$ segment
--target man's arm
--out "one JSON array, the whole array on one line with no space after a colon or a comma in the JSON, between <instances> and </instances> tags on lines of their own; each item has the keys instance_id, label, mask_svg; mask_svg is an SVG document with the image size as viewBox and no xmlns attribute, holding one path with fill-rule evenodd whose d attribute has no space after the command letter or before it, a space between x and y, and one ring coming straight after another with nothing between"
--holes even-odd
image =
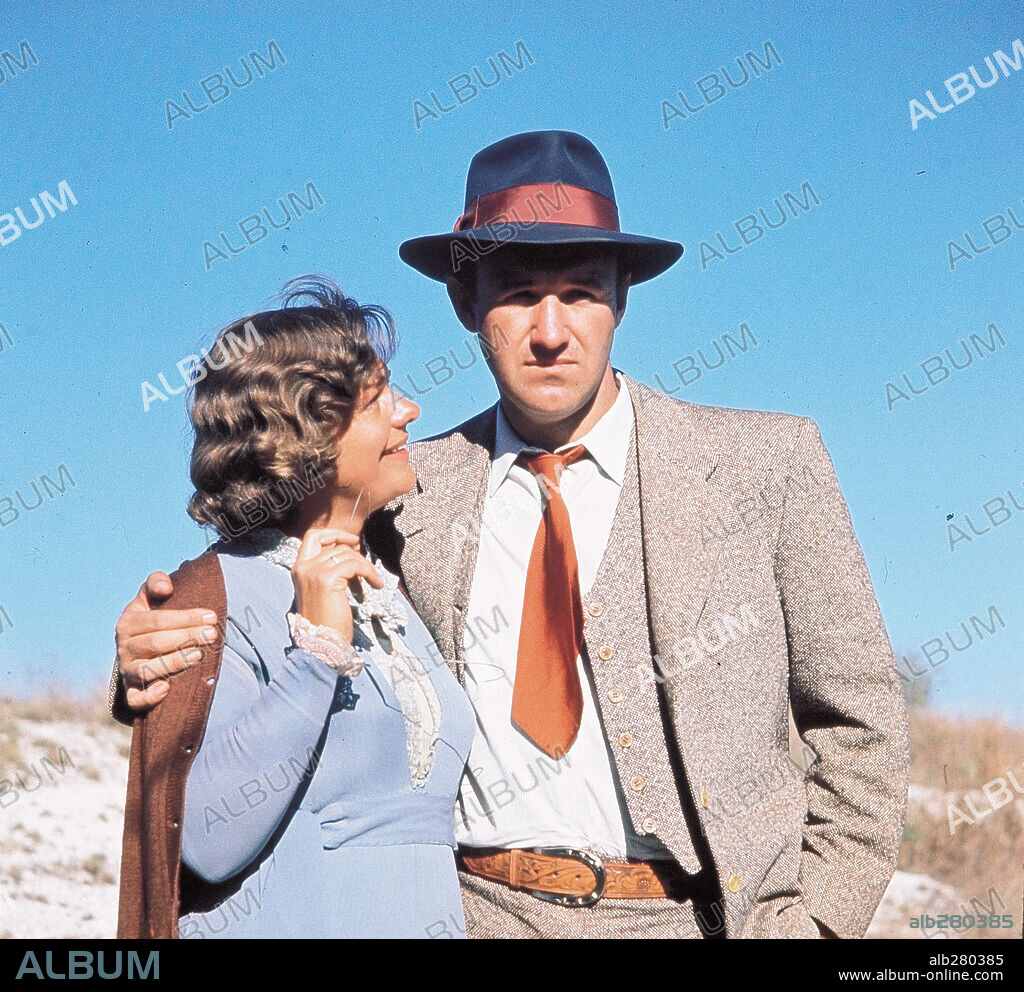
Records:
<instances>
[{"instance_id":1,"label":"man's arm","mask_svg":"<svg viewBox=\"0 0 1024 992\"><path fill-rule=\"evenodd\" d=\"M908 717L894 659L863 557L830 459L814 421L806 420L801 428L787 473L806 490L791 487L785 503L776 554L776 575L786 624L790 658L790 695L796 727L818 756L806 779L808 807L800 875L806 910L839 938L863 936L896 866L904 822L909 764Z\"/></svg>"},{"instance_id":2,"label":"man's arm","mask_svg":"<svg viewBox=\"0 0 1024 992\"><path fill-rule=\"evenodd\" d=\"M130 724L135 716L160 702L170 689L169 677L194 665L202 657L197 645L216 638L216 616L213 610L162 610L155 608L170 596L173 590L171 579L165 572L153 572L135 597L125 608L116 625L117 658L112 673L108 703L113 717L121 723Z\"/></svg>"}]
</instances>

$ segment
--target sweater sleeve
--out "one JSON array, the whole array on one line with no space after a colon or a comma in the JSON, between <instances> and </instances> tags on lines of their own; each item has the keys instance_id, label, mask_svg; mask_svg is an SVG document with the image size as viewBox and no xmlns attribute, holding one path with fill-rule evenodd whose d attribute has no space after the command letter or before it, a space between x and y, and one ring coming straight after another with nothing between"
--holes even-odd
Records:
<instances>
[{"instance_id":1,"label":"sweater sleeve","mask_svg":"<svg viewBox=\"0 0 1024 992\"><path fill-rule=\"evenodd\" d=\"M230 622L217 683L204 737L186 780L181 859L192 871L210 883L221 882L239 873L262 851L315 767L315 747L325 729L339 676L319 659L293 646L284 648L285 662L277 676L266 683L257 673L266 670L258 658L247 660L239 651L254 652L241 637L232 638ZM267 787L267 775L273 779L273 788Z\"/></svg>"}]
</instances>

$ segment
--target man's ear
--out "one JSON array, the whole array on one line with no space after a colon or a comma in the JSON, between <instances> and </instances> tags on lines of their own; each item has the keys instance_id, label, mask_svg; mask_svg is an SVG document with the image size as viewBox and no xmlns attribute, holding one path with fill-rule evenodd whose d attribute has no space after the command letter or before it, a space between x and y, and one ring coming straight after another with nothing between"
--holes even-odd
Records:
<instances>
[{"instance_id":1,"label":"man's ear","mask_svg":"<svg viewBox=\"0 0 1024 992\"><path fill-rule=\"evenodd\" d=\"M616 303L617 305L615 327L617 328L625 312L626 308L628 290L631 283L631 272L627 271L618 278L616 286Z\"/></svg>"},{"instance_id":2,"label":"man's ear","mask_svg":"<svg viewBox=\"0 0 1024 992\"><path fill-rule=\"evenodd\" d=\"M468 292L465 286L456 278L449 276L446 283L448 294L456 314L461 323L472 333L477 333L475 302Z\"/></svg>"}]
</instances>

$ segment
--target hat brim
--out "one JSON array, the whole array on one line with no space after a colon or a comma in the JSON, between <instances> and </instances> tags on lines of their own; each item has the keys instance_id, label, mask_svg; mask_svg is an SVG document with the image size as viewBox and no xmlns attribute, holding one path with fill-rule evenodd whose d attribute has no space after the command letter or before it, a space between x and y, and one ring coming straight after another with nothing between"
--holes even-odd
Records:
<instances>
[{"instance_id":1,"label":"hat brim","mask_svg":"<svg viewBox=\"0 0 1024 992\"><path fill-rule=\"evenodd\" d=\"M539 245L604 244L613 246L628 262L631 272L631 285L643 282L661 274L677 261L685 249L680 243L593 227L544 223L525 224L510 223L412 239L398 247L401 260L430 278L443 282L456 273L456 267L484 256L496 248L512 244ZM460 242L460 248L453 250L453 242Z\"/></svg>"}]
</instances>

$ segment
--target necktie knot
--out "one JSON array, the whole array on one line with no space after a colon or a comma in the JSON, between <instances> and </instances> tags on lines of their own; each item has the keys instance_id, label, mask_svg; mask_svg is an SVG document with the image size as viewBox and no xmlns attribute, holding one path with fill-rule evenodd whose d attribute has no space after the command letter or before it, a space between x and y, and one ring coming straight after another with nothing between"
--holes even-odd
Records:
<instances>
[{"instance_id":1,"label":"necktie knot","mask_svg":"<svg viewBox=\"0 0 1024 992\"><path fill-rule=\"evenodd\" d=\"M567 466L586 456L587 452L585 445L579 444L565 451L556 453L544 452L532 455L521 454L521 458L533 475L537 477L541 484L545 495L549 494L551 490L558 490L562 473Z\"/></svg>"}]
</instances>

